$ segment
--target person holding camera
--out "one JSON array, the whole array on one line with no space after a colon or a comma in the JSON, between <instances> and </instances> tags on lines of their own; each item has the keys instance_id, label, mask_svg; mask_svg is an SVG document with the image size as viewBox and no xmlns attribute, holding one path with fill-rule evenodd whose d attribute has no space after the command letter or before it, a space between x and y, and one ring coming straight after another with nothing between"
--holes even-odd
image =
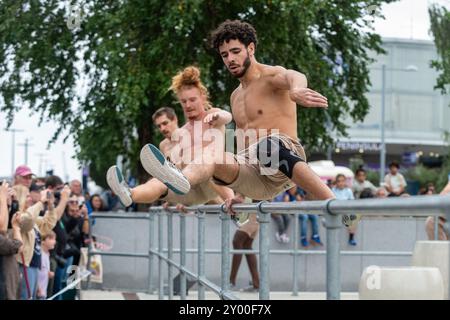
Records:
<instances>
[{"instance_id":1,"label":"person holding camera","mask_svg":"<svg viewBox=\"0 0 450 320\"><path fill-rule=\"evenodd\" d=\"M15 257L19 263L20 281L20 299L36 299L38 272L41 265L41 234L50 232L56 224L57 220L57 216L54 207L54 195L48 189L41 191L41 199L35 204L30 207L31 199L28 189L22 186L15 186L17 197L19 204L18 218L20 222L20 229L23 242L23 252ZM42 217L40 214L46 204L47 209Z\"/></svg>"},{"instance_id":2,"label":"person holding camera","mask_svg":"<svg viewBox=\"0 0 450 320\"><path fill-rule=\"evenodd\" d=\"M17 213L12 215L11 222L9 217L11 212L10 208L7 204L11 202L11 189L6 181L2 181L0 188L0 300L16 300L18 296L19 286L19 274L18 265L15 258L16 254L21 252L23 244L20 229L20 224ZM10 234L8 234L8 226L9 222L12 226Z\"/></svg>"},{"instance_id":3,"label":"person holding camera","mask_svg":"<svg viewBox=\"0 0 450 320\"><path fill-rule=\"evenodd\" d=\"M72 265L78 265L79 262L81 249L89 232L88 210L85 204L79 202L79 198L73 194L68 198L66 209L64 215L58 223L54 230L57 235L57 244L55 249L57 262L53 287L53 293L56 293L63 288L67 278L67 269ZM55 298L61 300L61 296Z\"/></svg>"}]
</instances>

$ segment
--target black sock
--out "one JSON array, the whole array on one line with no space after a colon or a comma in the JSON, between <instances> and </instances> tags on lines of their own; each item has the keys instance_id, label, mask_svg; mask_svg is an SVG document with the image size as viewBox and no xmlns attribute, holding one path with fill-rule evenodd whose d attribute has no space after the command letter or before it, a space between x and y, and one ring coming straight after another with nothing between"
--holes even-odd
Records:
<instances>
[{"instance_id":1,"label":"black sock","mask_svg":"<svg viewBox=\"0 0 450 320\"><path fill-rule=\"evenodd\" d=\"M355 240L354 239L354 234L349 234L349 241Z\"/></svg>"}]
</instances>

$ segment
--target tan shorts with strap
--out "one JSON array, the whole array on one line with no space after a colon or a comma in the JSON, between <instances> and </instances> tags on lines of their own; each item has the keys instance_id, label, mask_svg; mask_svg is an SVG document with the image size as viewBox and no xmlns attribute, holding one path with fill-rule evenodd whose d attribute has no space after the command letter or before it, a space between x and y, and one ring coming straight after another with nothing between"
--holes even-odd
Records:
<instances>
[{"instance_id":1,"label":"tan shorts with strap","mask_svg":"<svg viewBox=\"0 0 450 320\"><path fill-rule=\"evenodd\" d=\"M278 170L270 169L264 166L256 157L258 145L260 141L267 138L265 137L234 156L239 165L239 171L238 176L234 182L227 184L222 181L213 178L214 182L219 185L224 185L254 200L270 200L280 193L291 188L295 185L285 174ZM306 155L304 150L298 139L296 140L284 134L273 134L267 137L273 137L278 139L283 143L286 148L290 150L306 162Z\"/></svg>"}]
</instances>

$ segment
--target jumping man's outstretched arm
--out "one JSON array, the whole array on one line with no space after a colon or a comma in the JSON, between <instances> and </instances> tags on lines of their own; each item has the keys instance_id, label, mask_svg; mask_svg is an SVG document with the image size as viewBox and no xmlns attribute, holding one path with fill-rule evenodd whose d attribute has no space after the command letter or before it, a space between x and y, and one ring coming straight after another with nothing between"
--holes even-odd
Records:
<instances>
[{"instance_id":1,"label":"jumping man's outstretched arm","mask_svg":"<svg viewBox=\"0 0 450 320\"><path fill-rule=\"evenodd\" d=\"M327 98L315 91L307 88L307 79L305 75L295 70L288 70L282 67L279 66L273 67L271 76L268 78L271 85L278 89L284 90L288 90L291 100L305 107L328 107Z\"/></svg>"}]
</instances>

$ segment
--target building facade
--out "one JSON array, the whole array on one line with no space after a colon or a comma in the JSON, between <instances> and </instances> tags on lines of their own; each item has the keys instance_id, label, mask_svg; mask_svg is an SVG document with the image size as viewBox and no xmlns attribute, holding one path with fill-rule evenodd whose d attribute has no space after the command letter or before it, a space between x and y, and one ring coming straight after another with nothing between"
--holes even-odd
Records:
<instances>
[{"instance_id":1,"label":"building facade","mask_svg":"<svg viewBox=\"0 0 450 320\"><path fill-rule=\"evenodd\" d=\"M450 97L434 89L438 73L430 65L432 60L438 59L435 44L431 41L385 38L383 42L383 47L386 51L386 55L374 55L375 62L370 66L370 77L372 85L367 95L371 109L363 122L355 123L349 118L344 121L349 127L348 131L349 137L335 137L336 144L331 155L334 162L339 165L349 166L350 160L355 157L362 159L367 167L375 170L380 168L381 129L382 117L382 97L383 87L382 66L385 65L385 78L384 82L385 94L385 129L386 165L393 160L399 161L403 167L409 167L421 162L431 166L440 164L443 155L448 153L449 147L447 136L450 131ZM321 158L318 154L311 157L315 160Z\"/></svg>"}]
</instances>

